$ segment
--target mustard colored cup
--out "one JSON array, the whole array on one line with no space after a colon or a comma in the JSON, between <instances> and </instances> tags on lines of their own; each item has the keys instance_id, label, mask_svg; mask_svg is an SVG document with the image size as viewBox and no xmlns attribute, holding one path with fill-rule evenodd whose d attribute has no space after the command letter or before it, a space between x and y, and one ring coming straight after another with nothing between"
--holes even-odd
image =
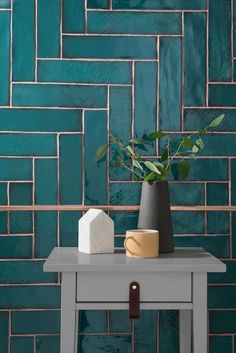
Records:
<instances>
[{"instance_id":1,"label":"mustard colored cup","mask_svg":"<svg viewBox=\"0 0 236 353\"><path fill-rule=\"evenodd\" d=\"M124 246L126 250L126 255L130 257L145 258L149 258L158 257L159 253L159 233L157 230L141 229L136 229L132 230L128 230L126 233L126 237L124 242Z\"/></svg>"}]
</instances>

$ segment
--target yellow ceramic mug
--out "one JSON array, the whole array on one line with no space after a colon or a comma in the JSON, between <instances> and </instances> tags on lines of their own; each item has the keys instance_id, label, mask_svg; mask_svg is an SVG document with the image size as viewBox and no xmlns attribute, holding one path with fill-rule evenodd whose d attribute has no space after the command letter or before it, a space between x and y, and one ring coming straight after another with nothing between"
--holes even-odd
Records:
<instances>
[{"instance_id":1,"label":"yellow ceramic mug","mask_svg":"<svg viewBox=\"0 0 236 353\"><path fill-rule=\"evenodd\" d=\"M141 229L137 229L133 230L128 230L126 233L126 238L124 242L124 246L126 250L126 255L130 257L145 258L150 258L157 257L159 254L159 233L157 230Z\"/></svg>"}]
</instances>

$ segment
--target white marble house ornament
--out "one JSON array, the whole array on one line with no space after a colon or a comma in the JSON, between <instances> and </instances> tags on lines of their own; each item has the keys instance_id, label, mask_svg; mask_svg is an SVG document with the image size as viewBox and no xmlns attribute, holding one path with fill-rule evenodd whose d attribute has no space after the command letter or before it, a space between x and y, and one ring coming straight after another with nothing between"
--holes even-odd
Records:
<instances>
[{"instance_id":1,"label":"white marble house ornament","mask_svg":"<svg viewBox=\"0 0 236 353\"><path fill-rule=\"evenodd\" d=\"M94 209L90 208L79 221L79 225L78 229L79 233L78 237L79 237L78 243L79 245L78 250L82 252L90 254L101 253L114 253L114 223L112 219L103 211L98 209Z\"/></svg>"}]
</instances>

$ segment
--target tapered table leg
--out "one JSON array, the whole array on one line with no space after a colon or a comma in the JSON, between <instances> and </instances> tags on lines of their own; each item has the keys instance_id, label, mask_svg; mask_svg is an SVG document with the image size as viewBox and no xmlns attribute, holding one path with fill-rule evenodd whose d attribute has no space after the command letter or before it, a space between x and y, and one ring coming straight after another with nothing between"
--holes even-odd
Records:
<instances>
[{"instance_id":1,"label":"tapered table leg","mask_svg":"<svg viewBox=\"0 0 236 353\"><path fill-rule=\"evenodd\" d=\"M179 310L179 336L180 348L179 352L182 353L191 353L192 331L192 310Z\"/></svg>"}]
</instances>

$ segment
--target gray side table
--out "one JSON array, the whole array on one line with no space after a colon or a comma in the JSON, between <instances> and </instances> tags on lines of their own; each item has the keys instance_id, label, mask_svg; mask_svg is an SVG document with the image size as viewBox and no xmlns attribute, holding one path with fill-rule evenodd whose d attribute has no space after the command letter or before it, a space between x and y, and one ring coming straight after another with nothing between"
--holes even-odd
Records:
<instances>
[{"instance_id":1,"label":"gray side table","mask_svg":"<svg viewBox=\"0 0 236 353\"><path fill-rule=\"evenodd\" d=\"M190 353L193 339L193 353L207 353L208 349L207 328L207 272L225 272L227 268L224 264L202 248L177 248L174 253L161 255L157 258L151 259L142 259L128 258L122 251L111 254L98 254L90 255L79 252L77 248L54 248L44 266L44 272L62 272L61 305L61 353L77 353L77 337L78 311L84 309L129 309L129 284L135 280L140 286L140 309L179 309L180 343L180 353Z\"/></svg>"}]
</instances>

